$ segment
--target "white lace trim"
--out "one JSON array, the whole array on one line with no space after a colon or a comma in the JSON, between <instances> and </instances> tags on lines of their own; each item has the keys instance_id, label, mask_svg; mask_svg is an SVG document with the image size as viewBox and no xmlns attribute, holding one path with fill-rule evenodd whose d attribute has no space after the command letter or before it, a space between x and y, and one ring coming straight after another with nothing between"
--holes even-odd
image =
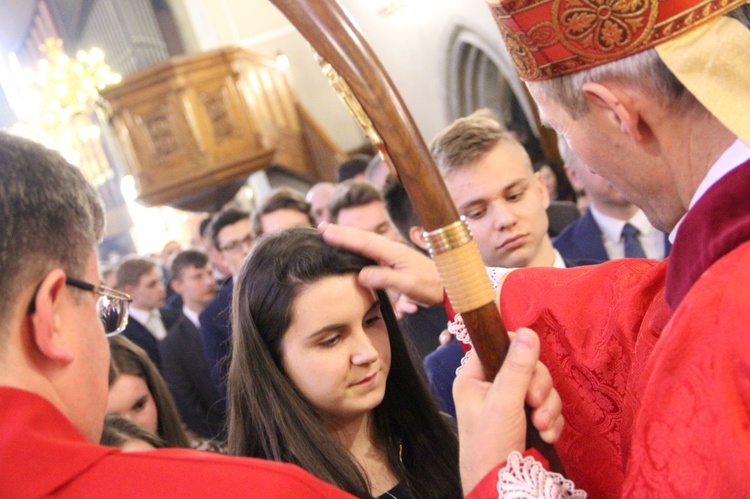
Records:
<instances>
[{"instance_id":1,"label":"white lace trim","mask_svg":"<svg viewBox=\"0 0 750 499\"><path fill-rule=\"evenodd\" d=\"M547 471L540 463L530 456L524 458L521 453L515 451L510 454L506 464L498 473L497 487L499 498L504 499L534 499L587 498L586 492L576 489L573 482L566 479L560 474Z\"/></svg>"}]
</instances>

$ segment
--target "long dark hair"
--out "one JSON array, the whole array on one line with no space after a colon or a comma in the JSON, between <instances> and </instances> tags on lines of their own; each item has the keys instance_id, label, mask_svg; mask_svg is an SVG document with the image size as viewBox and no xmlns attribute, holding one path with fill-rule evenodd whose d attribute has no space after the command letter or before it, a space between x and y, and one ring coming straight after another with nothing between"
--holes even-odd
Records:
<instances>
[{"instance_id":1,"label":"long dark hair","mask_svg":"<svg viewBox=\"0 0 750 499\"><path fill-rule=\"evenodd\" d=\"M326 245L315 229L291 229L260 238L242 269L235 284L232 308L233 352L229 372L229 454L258 457L297 464L322 479L360 497L371 497L367 477L348 451L330 436L322 416L300 393L284 372L281 347L283 336L290 325L293 301L304 286L325 277L355 273L373 262L356 254ZM376 444L383 448L391 468L412 498L461 497L457 440L440 415L426 388L422 375L413 362L387 295L378 289L382 313L389 335L391 362L384 399L372 412L372 431Z\"/></svg>"},{"instance_id":2,"label":"long dark hair","mask_svg":"<svg viewBox=\"0 0 750 499\"><path fill-rule=\"evenodd\" d=\"M121 374L130 374L142 378L145 382L151 394L156 406L158 417L157 436L164 440L168 447L175 447L190 448L190 441L182 426L181 420L173 398L165 381L145 351L134 343L123 336L115 336L109 340L111 355L111 361L109 377L110 387Z\"/></svg>"}]
</instances>

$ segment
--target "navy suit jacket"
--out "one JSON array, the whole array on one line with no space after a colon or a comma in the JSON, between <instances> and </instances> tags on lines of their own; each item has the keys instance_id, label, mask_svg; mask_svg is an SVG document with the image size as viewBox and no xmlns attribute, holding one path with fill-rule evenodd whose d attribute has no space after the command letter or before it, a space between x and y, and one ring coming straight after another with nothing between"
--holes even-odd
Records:
<instances>
[{"instance_id":1,"label":"navy suit jacket","mask_svg":"<svg viewBox=\"0 0 750 499\"><path fill-rule=\"evenodd\" d=\"M441 346L431 353L424 360L424 366L429 386L441 411L442 411L456 418L456 414L452 391L453 382L456 375L456 370L460 365L465 353L459 340L451 337L451 341L445 345Z\"/></svg>"},{"instance_id":2,"label":"navy suit jacket","mask_svg":"<svg viewBox=\"0 0 750 499\"><path fill-rule=\"evenodd\" d=\"M600 263L610 260L606 252L599 227L589 208L583 216L571 224L558 236L553 241L553 245L560 253L565 260L582 261L589 263ZM665 234L665 256L669 254L671 246Z\"/></svg>"},{"instance_id":3,"label":"navy suit jacket","mask_svg":"<svg viewBox=\"0 0 750 499\"><path fill-rule=\"evenodd\" d=\"M415 314L405 314L399 322L403 333L411 342L415 348L416 352L422 360L439 346L439 335L447 326L448 320L443 304L426 308L420 306Z\"/></svg>"},{"instance_id":4,"label":"navy suit jacket","mask_svg":"<svg viewBox=\"0 0 750 499\"><path fill-rule=\"evenodd\" d=\"M176 403L183 421L194 433L201 437L215 439L223 439L223 426L226 412L224 398L211 380L210 371L199 329L182 313L180 318L170 330L167 337L159 343L162 366L162 372Z\"/></svg>"},{"instance_id":5,"label":"navy suit jacket","mask_svg":"<svg viewBox=\"0 0 750 499\"><path fill-rule=\"evenodd\" d=\"M126 327L121 334L146 351L149 357L159 370L162 370L161 360L158 346L159 342L145 326L130 316ZM179 318L180 314L167 309L160 309L160 312L164 326L167 331L176 323Z\"/></svg>"},{"instance_id":6,"label":"navy suit jacket","mask_svg":"<svg viewBox=\"0 0 750 499\"><path fill-rule=\"evenodd\" d=\"M230 308L232 300L233 279L229 279L218 292L214 299L203 311L198 318L201 325L201 333L206 357L210 371L211 378L223 397L226 397L226 378L228 371L231 342L230 334L231 330L231 317Z\"/></svg>"}]
</instances>

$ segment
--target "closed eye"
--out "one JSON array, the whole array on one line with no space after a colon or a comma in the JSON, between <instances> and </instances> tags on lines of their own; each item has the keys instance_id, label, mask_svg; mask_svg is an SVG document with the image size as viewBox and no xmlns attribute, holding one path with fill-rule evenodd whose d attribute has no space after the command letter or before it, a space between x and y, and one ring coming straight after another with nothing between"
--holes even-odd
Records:
<instances>
[{"instance_id":1,"label":"closed eye","mask_svg":"<svg viewBox=\"0 0 750 499\"><path fill-rule=\"evenodd\" d=\"M364 326L369 327L374 325L383 320L381 309L381 304L380 300L375 300L368 310L364 320Z\"/></svg>"},{"instance_id":2,"label":"closed eye","mask_svg":"<svg viewBox=\"0 0 750 499\"><path fill-rule=\"evenodd\" d=\"M318 343L318 346L325 348L327 348L331 347L335 345L339 342L341 338L341 334L335 334Z\"/></svg>"},{"instance_id":3,"label":"closed eye","mask_svg":"<svg viewBox=\"0 0 750 499\"><path fill-rule=\"evenodd\" d=\"M509 194L506 198L509 201L513 202L521 200L525 192L525 190L520 190L522 191L517 191Z\"/></svg>"},{"instance_id":4,"label":"closed eye","mask_svg":"<svg viewBox=\"0 0 750 499\"><path fill-rule=\"evenodd\" d=\"M380 315L376 315L368 318L365 321L365 326L371 326L383 320L381 316Z\"/></svg>"},{"instance_id":5,"label":"closed eye","mask_svg":"<svg viewBox=\"0 0 750 499\"><path fill-rule=\"evenodd\" d=\"M145 408L147 400L147 395L144 395L136 401L132 408L133 411L139 412Z\"/></svg>"},{"instance_id":6,"label":"closed eye","mask_svg":"<svg viewBox=\"0 0 750 499\"><path fill-rule=\"evenodd\" d=\"M465 215L467 218L474 219L478 219L482 217L483 217L486 212L486 207L482 207L480 208L474 208L466 211Z\"/></svg>"}]
</instances>

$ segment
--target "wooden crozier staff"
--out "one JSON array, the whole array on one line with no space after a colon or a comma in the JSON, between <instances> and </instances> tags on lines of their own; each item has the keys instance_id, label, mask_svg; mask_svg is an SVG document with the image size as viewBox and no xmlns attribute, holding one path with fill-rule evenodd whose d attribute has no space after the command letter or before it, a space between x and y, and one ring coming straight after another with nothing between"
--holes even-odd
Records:
<instances>
[{"instance_id":1,"label":"wooden crozier staff","mask_svg":"<svg viewBox=\"0 0 750 499\"><path fill-rule=\"evenodd\" d=\"M332 82L370 136L391 161L424 225L431 255L437 266L446 292L455 311L460 312L488 379L494 379L508 351L509 339L495 303L495 296L478 249L465 222L460 219L433 159L412 118L390 78L358 29L335 0L270 0L282 12L334 71L324 68ZM528 421L527 445L535 448L545 455L554 471L563 472L555 448L542 440Z\"/></svg>"}]
</instances>

